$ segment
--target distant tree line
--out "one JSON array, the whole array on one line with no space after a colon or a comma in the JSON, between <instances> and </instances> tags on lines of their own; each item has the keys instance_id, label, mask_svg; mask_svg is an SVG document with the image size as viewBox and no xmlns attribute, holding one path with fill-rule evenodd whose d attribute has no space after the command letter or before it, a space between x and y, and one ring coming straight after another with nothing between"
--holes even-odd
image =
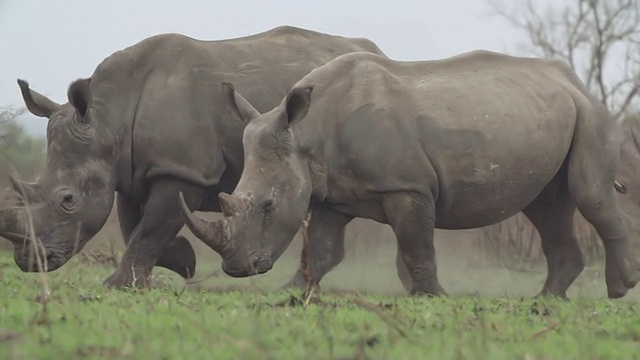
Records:
<instances>
[{"instance_id":1,"label":"distant tree line","mask_svg":"<svg viewBox=\"0 0 640 360\"><path fill-rule=\"evenodd\" d=\"M30 135L25 132L23 126L17 122L17 118L27 110L23 108L0 107L0 206L5 206L4 201L8 193L9 182L8 175L11 171L16 171L20 177L26 180L32 180L39 174L45 164L46 156L46 139L43 137L35 137ZM14 247L5 239L0 238L0 250L9 250Z\"/></svg>"},{"instance_id":2,"label":"distant tree line","mask_svg":"<svg viewBox=\"0 0 640 360\"><path fill-rule=\"evenodd\" d=\"M33 136L26 133L23 127L16 119L25 112L25 108L17 108L5 107L0 109L0 186L4 187L8 186L8 174L15 169L21 178L27 180L34 179L42 169L45 163L46 157L46 138Z\"/></svg>"}]
</instances>

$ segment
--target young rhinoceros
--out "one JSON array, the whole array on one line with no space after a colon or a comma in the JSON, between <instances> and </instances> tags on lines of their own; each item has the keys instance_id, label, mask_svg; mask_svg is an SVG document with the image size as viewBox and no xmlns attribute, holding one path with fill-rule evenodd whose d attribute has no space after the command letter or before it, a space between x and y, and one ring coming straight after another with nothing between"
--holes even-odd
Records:
<instances>
[{"instance_id":1,"label":"young rhinoceros","mask_svg":"<svg viewBox=\"0 0 640 360\"><path fill-rule=\"evenodd\" d=\"M221 83L232 80L258 110L265 111L276 105L294 83L314 68L340 55L356 51L365 51L385 56L376 45L367 39L335 36L284 25L256 35L220 41L201 41L177 34L165 34L151 37L111 55L98 65L91 77L74 81L68 88L68 103L61 105L31 89L26 81L18 81L27 108L34 115L48 119L47 133L48 149L46 167L37 183L27 184L12 177L13 187L29 205L36 242L24 242L28 227L27 215L24 206L0 210L0 235L15 243L15 262L24 271L56 270L80 250L102 227L111 211L116 193L118 215L123 238L128 245L118 269L104 282L113 287L145 286L154 265L162 266L189 278L195 273L195 253L186 238L176 236L184 224L176 206L179 192L183 193L190 209L205 211L220 211L216 195L221 191L232 191L243 169L242 133L244 125L228 112L220 100ZM34 260L35 248L46 261L46 269L40 269Z\"/></svg>"},{"instance_id":2,"label":"young rhinoceros","mask_svg":"<svg viewBox=\"0 0 640 360\"><path fill-rule=\"evenodd\" d=\"M631 234L629 218L619 208L616 191L625 191L614 179L619 155L620 127L567 66L557 61L516 57L483 51L475 51L443 60L407 62L394 61L374 54L354 53L341 56L316 69L295 84L278 106L265 113L253 108L238 94L226 98L229 108L248 123L244 131L245 168L232 195L222 193L218 196L226 217L218 222L206 222L194 216L182 202L182 213L191 231L206 242L218 244L226 273L242 276L267 272L289 244L309 208L314 214L309 226L310 235L337 233L356 216L391 225L397 238L400 264L404 263L411 293L445 295L437 276L433 239L434 229L469 229L495 224L522 211L539 231L549 271L540 295L566 296L566 291L585 266L574 232L573 217L576 207L598 232L606 250L606 281L609 298L620 298L638 283L639 266L630 249ZM336 238L310 238L308 251L312 260Z\"/></svg>"}]
</instances>

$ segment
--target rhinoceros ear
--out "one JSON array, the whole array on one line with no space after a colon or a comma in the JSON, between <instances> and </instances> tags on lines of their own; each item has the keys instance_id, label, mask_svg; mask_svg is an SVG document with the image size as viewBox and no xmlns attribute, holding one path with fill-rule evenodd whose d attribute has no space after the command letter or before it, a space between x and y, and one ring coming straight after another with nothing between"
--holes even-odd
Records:
<instances>
[{"instance_id":1,"label":"rhinoceros ear","mask_svg":"<svg viewBox=\"0 0 640 360\"><path fill-rule=\"evenodd\" d=\"M30 89L27 81L18 78L17 82L20 88L23 99L28 110L34 115L40 117L44 117L49 118L53 112L54 112L61 106L55 102L43 95L35 91Z\"/></svg>"},{"instance_id":2,"label":"rhinoceros ear","mask_svg":"<svg viewBox=\"0 0 640 360\"><path fill-rule=\"evenodd\" d=\"M87 78L85 79L79 79L73 82L69 87L67 95L69 101L76 110L78 114L81 118L85 118L91 103L90 83L91 79Z\"/></svg>"},{"instance_id":3,"label":"rhinoceros ear","mask_svg":"<svg viewBox=\"0 0 640 360\"><path fill-rule=\"evenodd\" d=\"M306 87L292 89L288 94L286 98L286 125L287 127L304 119L308 112L311 100L311 95L313 88L311 85Z\"/></svg>"},{"instance_id":4,"label":"rhinoceros ear","mask_svg":"<svg viewBox=\"0 0 640 360\"><path fill-rule=\"evenodd\" d=\"M234 87L231 83L223 82L222 85L222 90L225 107L233 117L241 121L246 124L258 117L260 114L244 97L235 91Z\"/></svg>"}]
</instances>

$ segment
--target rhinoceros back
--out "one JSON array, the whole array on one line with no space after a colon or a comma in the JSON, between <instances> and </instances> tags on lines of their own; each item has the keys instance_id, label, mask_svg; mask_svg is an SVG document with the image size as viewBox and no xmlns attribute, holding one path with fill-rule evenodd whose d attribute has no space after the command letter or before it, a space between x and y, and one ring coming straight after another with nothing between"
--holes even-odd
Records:
<instances>
[{"instance_id":1,"label":"rhinoceros back","mask_svg":"<svg viewBox=\"0 0 640 360\"><path fill-rule=\"evenodd\" d=\"M539 59L519 58L488 52L474 52L439 61L401 62L369 54L357 53L345 55L318 68L298 82L295 87L315 86L308 115L294 129L297 139L305 139L320 134L327 134L322 143L333 144L326 147L330 177L336 180L327 200L333 203L346 203L351 193L364 200L367 191L374 193L402 191L437 194L438 226L444 228L462 228L484 226L496 220L492 213L508 218L532 201L556 174L567 158L581 111L590 111L598 105L588 98L586 91L562 65ZM343 184L353 184L353 188L342 188Z\"/></svg>"},{"instance_id":2,"label":"rhinoceros back","mask_svg":"<svg viewBox=\"0 0 640 360\"><path fill-rule=\"evenodd\" d=\"M175 176L208 186L216 184L225 170L225 158L242 158L241 136L243 127L227 115L222 103L221 82L229 82L262 113L276 106L294 83L313 69L340 55L356 51L365 51L384 55L378 47L367 39L334 36L292 27L284 26L263 33L235 39L212 41L202 41L176 34L167 34L155 36L114 54L98 67L92 78L95 88L104 90L96 96L108 104L111 99L129 104L114 106L122 111L111 111L107 122L120 122L130 132L120 144L131 152L133 184L142 184L150 178L165 175Z\"/></svg>"}]
</instances>

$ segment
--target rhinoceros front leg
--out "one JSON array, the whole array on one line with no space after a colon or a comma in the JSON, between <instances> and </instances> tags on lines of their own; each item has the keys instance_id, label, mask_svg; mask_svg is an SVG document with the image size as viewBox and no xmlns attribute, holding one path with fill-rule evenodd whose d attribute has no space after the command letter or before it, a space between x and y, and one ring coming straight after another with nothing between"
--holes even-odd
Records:
<instances>
[{"instance_id":1,"label":"rhinoceros front leg","mask_svg":"<svg viewBox=\"0 0 640 360\"><path fill-rule=\"evenodd\" d=\"M284 288L304 288L307 286L305 273L307 270L311 286L319 287L319 283L323 277L343 260L344 256L344 246L345 226L354 218L331 209L328 205L324 204L312 206L312 212L308 228L308 243L306 247L303 246L300 261L300 266L290 282L285 285ZM306 260L304 257L306 252Z\"/></svg>"},{"instance_id":2,"label":"rhinoceros front leg","mask_svg":"<svg viewBox=\"0 0 640 360\"><path fill-rule=\"evenodd\" d=\"M177 236L173 239L170 239L164 247L156 266L163 267L172 271L187 279L191 278L195 274L196 266L196 256L192 246L188 240L182 236ZM122 235L125 245L129 244L132 234L141 221L142 217L140 204L136 202L128 200L123 194L117 193L117 207L119 223Z\"/></svg>"},{"instance_id":3,"label":"rhinoceros front leg","mask_svg":"<svg viewBox=\"0 0 640 360\"><path fill-rule=\"evenodd\" d=\"M168 179L164 179L156 182L152 185L148 198L144 206L142 219L132 232L128 246L116 271L103 282L110 287L121 288L136 287L141 288L147 286L152 269L162 257L166 249L168 257L171 248L168 244L170 240L174 239L184 224L179 213L179 209L175 204L178 200L178 193L182 191L189 207L196 208L204 193L202 189L181 181Z\"/></svg>"},{"instance_id":4,"label":"rhinoceros front leg","mask_svg":"<svg viewBox=\"0 0 640 360\"><path fill-rule=\"evenodd\" d=\"M542 289L536 296L554 296L566 299L566 291L584 269L584 259L575 234L574 221L575 206L569 196L569 192L566 185L566 178L563 176L544 191L529 205L522 211L536 228L540 235L542 248L548 265L548 274ZM555 185L561 185L559 189L555 189Z\"/></svg>"},{"instance_id":5,"label":"rhinoceros front leg","mask_svg":"<svg viewBox=\"0 0 640 360\"><path fill-rule=\"evenodd\" d=\"M437 276L434 241L435 217L435 204L432 195L411 193L392 193L384 196L382 203L386 217L397 238L400 255L412 280L411 295L421 294L432 296L447 295L439 283Z\"/></svg>"},{"instance_id":6,"label":"rhinoceros front leg","mask_svg":"<svg viewBox=\"0 0 640 360\"><path fill-rule=\"evenodd\" d=\"M397 247L396 262L396 266L397 274L402 284L405 291L410 292L413 286L413 283L411 275L404 261L402 256L402 252L399 243Z\"/></svg>"}]
</instances>

